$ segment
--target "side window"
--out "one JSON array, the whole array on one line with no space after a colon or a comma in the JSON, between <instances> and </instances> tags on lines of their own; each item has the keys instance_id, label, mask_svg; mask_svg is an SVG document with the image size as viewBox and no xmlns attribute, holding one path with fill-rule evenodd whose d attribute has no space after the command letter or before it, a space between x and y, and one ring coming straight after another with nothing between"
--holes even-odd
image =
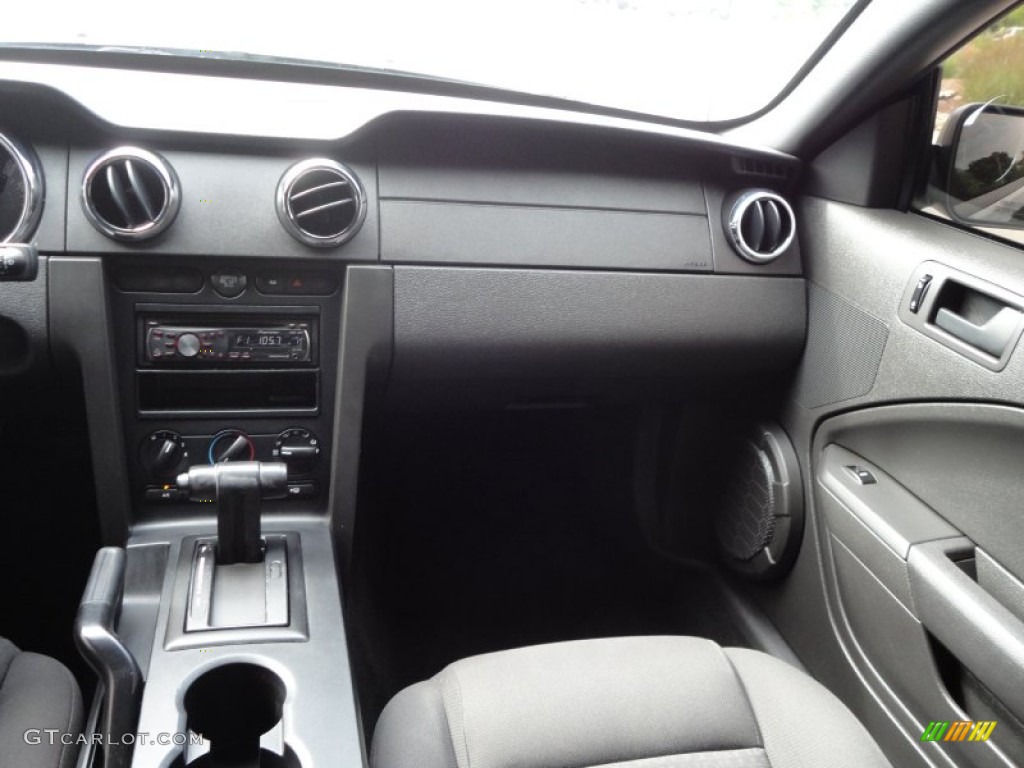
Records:
<instances>
[{"instance_id":1,"label":"side window","mask_svg":"<svg viewBox=\"0 0 1024 768\"><path fill-rule=\"evenodd\" d=\"M953 220L962 225L1024 245L1024 6L1020 6L969 41L943 63L938 106L933 136L934 160L927 189L918 206L923 212Z\"/></svg>"}]
</instances>

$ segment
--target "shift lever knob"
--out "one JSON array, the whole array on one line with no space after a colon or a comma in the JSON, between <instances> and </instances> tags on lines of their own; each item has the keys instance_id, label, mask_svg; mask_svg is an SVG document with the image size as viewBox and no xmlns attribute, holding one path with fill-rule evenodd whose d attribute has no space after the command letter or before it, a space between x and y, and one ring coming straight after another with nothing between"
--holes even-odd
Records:
<instances>
[{"instance_id":1,"label":"shift lever knob","mask_svg":"<svg viewBox=\"0 0 1024 768\"><path fill-rule=\"evenodd\" d=\"M194 502L217 502L218 528L217 562L224 565L261 562L262 556L260 522L261 500L266 499L281 498L287 495L287 465L283 463L245 462L226 462L213 465L194 466L177 477L177 486Z\"/></svg>"}]
</instances>

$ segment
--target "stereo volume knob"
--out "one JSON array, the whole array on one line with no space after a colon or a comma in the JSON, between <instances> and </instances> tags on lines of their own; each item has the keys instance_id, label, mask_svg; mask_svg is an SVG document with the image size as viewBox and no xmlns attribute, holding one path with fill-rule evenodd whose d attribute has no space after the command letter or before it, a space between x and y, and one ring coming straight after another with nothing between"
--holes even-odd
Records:
<instances>
[{"instance_id":1,"label":"stereo volume knob","mask_svg":"<svg viewBox=\"0 0 1024 768\"><path fill-rule=\"evenodd\" d=\"M188 358L196 356L200 349L200 340L194 333L184 333L178 338L177 345L177 352L182 356Z\"/></svg>"}]
</instances>

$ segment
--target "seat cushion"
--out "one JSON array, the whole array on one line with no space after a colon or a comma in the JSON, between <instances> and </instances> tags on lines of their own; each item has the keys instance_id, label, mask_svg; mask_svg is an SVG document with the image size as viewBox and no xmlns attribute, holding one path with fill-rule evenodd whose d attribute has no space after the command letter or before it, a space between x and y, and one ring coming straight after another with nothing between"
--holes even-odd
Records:
<instances>
[{"instance_id":1,"label":"seat cushion","mask_svg":"<svg viewBox=\"0 0 1024 768\"><path fill-rule=\"evenodd\" d=\"M0 768L73 768L79 748L75 741L82 728L83 709L80 692L76 681L68 669L53 659L39 654L22 652L8 640L0 638ZM63 740L72 742L62 745L60 734L71 734ZM52 741L46 729L56 729ZM40 744L30 743L38 736Z\"/></svg>"},{"instance_id":2,"label":"seat cushion","mask_svg":"<svg viewBox=\"0 0 1024 768\"><path fill-rule=\"evenodd\" d=\"M468 658L454 663L433 678L403 690L387 705L376 727L371 754L372 768L590 768L597 766L640 768L867 768L890 765L864 728L837 698L805 674L772 657L745 649L724 649L709 640L685 637L639 637L593 640L538 646Z\"/></svg>"}]
</instances>

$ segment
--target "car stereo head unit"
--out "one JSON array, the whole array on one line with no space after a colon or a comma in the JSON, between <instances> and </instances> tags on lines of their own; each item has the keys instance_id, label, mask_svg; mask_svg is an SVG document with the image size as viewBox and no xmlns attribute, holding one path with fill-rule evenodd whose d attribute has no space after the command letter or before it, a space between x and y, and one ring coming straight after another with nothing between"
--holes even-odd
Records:
<instances>
[{"instance_id":1,"label":"car stereo head unit","mask_svg":"<svg viewBox=\"0 0 1024 768\"><path fill-rule=\"evenodd\" d=\"M245 325L193 324L146 320L143 345L146 362L154 364L196 365L250 365L254 364L295 365L307 364L313 361L313 340L309 321L282 322L263 325Z\"/></svg>"}]
</instances>

